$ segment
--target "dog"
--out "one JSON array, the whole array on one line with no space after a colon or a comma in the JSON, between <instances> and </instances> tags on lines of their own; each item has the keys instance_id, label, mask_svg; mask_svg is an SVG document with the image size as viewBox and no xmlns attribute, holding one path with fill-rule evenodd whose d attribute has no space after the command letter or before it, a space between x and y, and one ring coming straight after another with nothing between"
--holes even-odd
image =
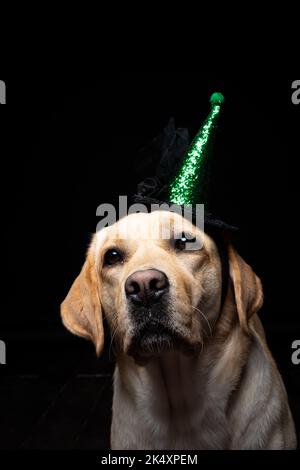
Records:
<instances>
[{"instance_id":1,"label":"dog","mask_svg":"<svg viewBox=\"0 0 300 470\"><path fill-rule=\"evenodd\" d=\"M261 282L250 267L239 255L229 241L226 246L229 266L228 284L225 299L222 303L222 269L219 251L214 238L180 215L167 211L128 215L111 226L98 231L92 239L82 271L73 284L61 307L63 324L73 333L93 341L99 356L104 347L103 315L107 319L116 353L111 434L111 448L117 450L161 450L294 449L296 445L295 429L284 384L267 345L263 328L257 314L263 303L263 292ZM140 237L141 227L150 233L155 224L161 231L170 230L171 237ZM189 239L197 249L188 249ZM176 233L177 227L182 227L182 233Z\"/></svg>"}]
</instances>

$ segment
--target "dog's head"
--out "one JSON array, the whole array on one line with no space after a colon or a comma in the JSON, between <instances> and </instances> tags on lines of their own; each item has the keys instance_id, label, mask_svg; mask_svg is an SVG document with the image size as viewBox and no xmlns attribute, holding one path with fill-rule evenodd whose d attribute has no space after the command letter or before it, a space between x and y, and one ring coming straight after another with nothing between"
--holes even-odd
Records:
<instances>
[{"instance_id":1,"label":"dog's head","mask_svg":"<svg viewBox=\"0 0 300 470\"><path fill-rule=\"evenodd\" d=\"M122 352L130 355L140 362L173 348L181 349L185 354L193 354L199 352L206 334L213 334L213 329L220 315L222 281L220 260L217 247L213 239L181 216L167 211L158 211L150 214L141 213L129 215L112 226L101 230L94 237L88 251L87 258L80 274L75 281L62 305L61 311L64 324L73 333L90 339L94 342L98 355L102 351L104 339L102 317L103 313L108 321L114 341ZM259 280L248 265L239 257L230 244L228 250L233 301L236 313L236 320L240 322L242 328L247 331L249 318L259 309L262 303L262 290Z\"/></svg>"}]
</instances>

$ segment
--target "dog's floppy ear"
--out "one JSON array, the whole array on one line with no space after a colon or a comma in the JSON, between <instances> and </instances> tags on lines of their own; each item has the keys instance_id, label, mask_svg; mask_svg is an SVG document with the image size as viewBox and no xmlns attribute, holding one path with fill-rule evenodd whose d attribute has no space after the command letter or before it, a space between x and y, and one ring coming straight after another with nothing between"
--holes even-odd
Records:
<instances>
[{"instance_id":1,"label":"dog's floppy ear","mask_svg":"<svg viewBox=\"0 0 300 470\"><path fill-rule=\"evenodd\" d=\"M236 306L240 324L244 331L249 332L249 327L248 323L250 318L260 309L263 303L263 292L261 282L252 269L238 254L231 244L229 244L228 248L230 275L233 286Z\"/></svg>"},{"instance_id":2,"label":"dog's floppy ear","mask_svg":"<svg viewBox=\"0 0 300 470\"><path fill-rule=\"evenodd\" d=\"M102 314L97 285L97 275L95 267L94 257L90 251L79 275L74 282L67 296L61 305L61 314L64 325L74 334L91 340L95 344L97 356L101 354L104 343L104 332L102 318Z\"/></svg>"}]
</instances>

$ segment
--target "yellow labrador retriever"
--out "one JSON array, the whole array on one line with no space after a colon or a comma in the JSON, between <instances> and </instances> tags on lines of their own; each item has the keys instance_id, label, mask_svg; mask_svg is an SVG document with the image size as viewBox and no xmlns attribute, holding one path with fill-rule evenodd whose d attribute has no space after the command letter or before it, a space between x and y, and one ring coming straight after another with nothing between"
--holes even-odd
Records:
<instances>
[{"instance_id":1,"label":"yellow labrador retriever","mask_svg":"<svg viewBox=\"0 0 300 470\"><path fill-rule=\"evenodd\" d=\"M112 449L291 449L296 447L295 430L284 385L267 345L263 329L257 314L263 302L263 294L260 280L232 247L228 245L229 269L230 277L226 297L221 309L221 292L222 282L220 257L214 240L180 215L165 211L159 211L148 214L143 213L130 215L96 233L89 248L85 264L62 305L62 318L65 325L74 334L90 339L95 343L97 354L101 353L104 340L102 316L106 316L117 350L117 361L115 370L111 443ZM155 223L162 229L171 227L171 237L139 237L141 227L150 233ZM188 250L186 237L203 242L203 248ZM182 224L183 236L175 233L176 227Z\"/></svg>"}]
</instances>

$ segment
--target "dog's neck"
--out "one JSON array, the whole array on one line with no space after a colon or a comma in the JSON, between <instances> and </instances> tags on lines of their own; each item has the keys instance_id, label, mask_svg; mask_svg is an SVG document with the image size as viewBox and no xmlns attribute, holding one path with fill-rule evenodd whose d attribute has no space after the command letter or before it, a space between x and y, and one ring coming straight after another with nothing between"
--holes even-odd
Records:
<instances>
[{"instance_id":1,"label":"dog's neck","mask_svg":"<svg viewBox=\"0 0 300 470\"><path fill-rule=\"evenodd\" d=\"M147 416L152 416L157 423L163 423L170 425L175 428L182 428L183 426L195 412L195 401L199 392L196 388L194 383L199 365L199 357L189 357L184 355L178 351L171 351L148 361L145 365L140 366L134 362L134 360L128 357L123 357L119 360L117 365L116 374L121 382L119 385L128 392L128 396L135 402L135 409L148 410ZM141 385L137 390L137 384ZM147 390L147 396L144 394Z\"/></svg>"},{"instance_id":2,"label":"dog's neck","mask_svg":"<svg viewBox=\"0 0 300 470\"><path fill-rule=\"evenodd\" d=\"M178 351L171 351L149 362L140 373L148 381L153 393L154 401L154 406L164 417L164 418L175 426L182 426L184 422L195 410L194 405L197 395L194 379L198 369L199 357L189 357L184 355ZM156 397L160 397L160 402L158 405Z\"/></svg>"}]
</instances>

